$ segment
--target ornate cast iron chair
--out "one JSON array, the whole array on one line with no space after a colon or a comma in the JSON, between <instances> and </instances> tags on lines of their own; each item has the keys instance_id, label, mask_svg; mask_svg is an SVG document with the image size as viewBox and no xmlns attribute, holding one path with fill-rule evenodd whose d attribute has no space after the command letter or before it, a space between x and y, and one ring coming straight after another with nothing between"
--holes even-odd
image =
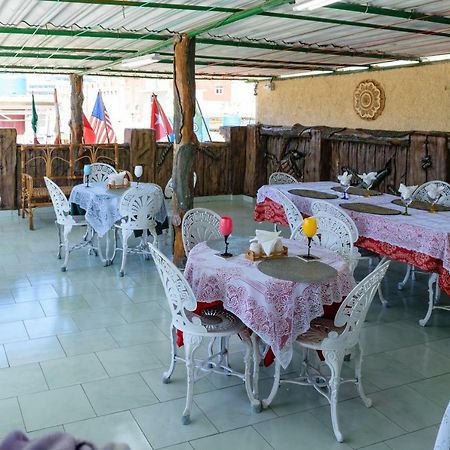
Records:
<instances>
[{"instance_id":1,"label":"ornate cast iron chair","mask_svg":"<svg viewBox=\"0 0 450 450\"><path fill-rule=\"evenodd\" d=\"M434 447L434 450L448 450L450 447L450 402L447 407L441 422L438 432Z\"/></svg>"},{"instance_id":2,"label":"ornate cast iron chair","mask_svg":"<svg viewBox=\"0 0 450 450\"><path fill-rule=\"evenodd\" d=\"M450 307L438 305L440 297L440 289L438 285L438 274L434 273L430 273L428 282L429 290L429 303L427 312L425 317L419 321L420 325L425 326L429 320L434 309L441 309L450 311ZM427 193L427 188L432 185L443 188L442 194L437 203L446 206L450 206L450 184L446 182L438 180L430 181L423 184L417 188L413 195L413 200L416 200L425 202L429 202L430 200ZM416 268L408 263L406 273L403 280L397 284L398 290L403 290L410 278L415 281L417 272L426 273L415 269ZM433 289L433 283L435 286L435 292Z\"/></svg>"},{"instance_id":3,"label":"ornate cast iron chair","mask_svg":"<svg viewBox=\"0 0 450 450\"><path fill-rule=\"evenodd\" d=\"M298 182L293 176L287 173L283 172L275 172L270 175L268 182L269 185L287 184L296 183Z\"/></svg>"},{"instance_id":4,"label":"ornate cast iron chair","mask_svg":"<svg viewBox=\"0 0 450 450\"><path fill-rule=\"evenodd\" d=\"M108 179L109 175L118 173L116 169L112 166L108 164L102 163L92 163L91 166L91 174L89 177L89 182L102 182L106 183ZM84 177L84 182L86 181Z\"/></svg>"},{"instance_id":5,"label":"ornate cast iron chair","mask_svg":"<svg viewBox=\"0 0 450 450\"><path fill-rule=\"evenodd\" d=\"M205 309L199 314L194 313L197 307L197 303L192 289L182 274L166 256L149 243L149 247L163 285L172 315L171 330L171 361L168 371L163 373L163 383L169 383L174 370L176 361L182 361L186 363L187 379L187 388L186 403L182 418L183 424L189 424L192 404L194 383L206 373L215 373L236 376L244 381L248 398L255 411L261 411L260 401L255 398L253 394L251 379L251 359L253 347L249 331L241 321L231 313L219 307ZM235 371L228 366L225 359L227 349L222 349L217 353L209 355L205 360L201 361L193 358L204 337L212 340L229 338L234 335L239 335L246 347L244 359L245 365L245 373L240 373ZM176 329L183 332L185 351L185 359L177 355L176 336Z\"/></svg>"},{"instance_id":6,"label":"ornate cast iron chair","mask_svg":"<svg viewBox=\"0 0 450 450\"><path fill-rule=\"evenodd\" d=\"M294 204L287 196L280 192L279 191L280 198L279 202L282 206L284 210L289 226L291 233L291 239L293 233L301 224L303 220L303 216L298 209ZM277 229L276 224L275 226L275 232Z\"/></svg>"},{"instance_id":7,"label":"ornate cast iron chair","mask_svg":"<svg viewBox=\"0 0 450 450\"><path fill-rule=\"evenodd\" d=\"M155 216L160 209L163 202L164 198L161 188L155 184L150 185L157 188L157 191L148 189L148 186L141 185L130 188L122 195L119 206L119 210L122 217L121 221L115 225L115 248L112 258L112 262L115 257L116 251L122 251L122 260L120 272L120 276L124 276L127 254L143 254L147 260L149 256L147 248L148 233L152 234L154 244L158 246L158 236L156 230L156 223ZM128 241L134 231L142 231L141 243L135 247L128 247ZM117 232L121 230L122 247L118 247L117 242Z\"/></svg>"},{"instance_id":8,"label":"ornate cast iron chair","mask_svg":"<svg viewBox=\"0 0 450 450\"><path fill-rule=\"evenodd\" d=\"M279 383L288 383L313 386L317 391L327 399L330 404L333 430L337 440L342 443L343 437L339 427L337 407L340 384L344 382L352 382L356 384L359 395L366 406L370 407L373 403L364 393L361 377L362 357L362 350L360 340L361 328L375 294L389 266L389 261L378 265L375 270L359 283L348 295L341 305L334 320L319 318L312 321L310 329L298 337L296 342L305 350L303 364L299 378L280 379L280 363L276 363L273 388L267 399L263 400L263 406L267 407L273 399L278 389ZM355 358L355 379L341 379L341 371L344 359L347 354L353 354ZM328 376L315 368L309 361L308 356L312 355L311 359L315 358L317 351L322 351L325 363L331 372Z\"/></svg>"},{"instance_id":9,"label":"ornate cast iron chair","mask_svg":"<svg viewBox=\"0 0 450 450\"><path fill-rule=\"evenodd\" d=\"M347 261L350 269L353 272L355 268L353 260L353 243L351 231L343 221L331 216L317 216L317 234L313 237L312 242L317 246L326 248L339 254ZM294 231L291 236L291 239L298 240L306 242L308 238L304 235L301 223Z\"/></svg>"},{"instance_id":10,"label":"ornate cast iron chair","mask_svg":"<svg viewBox=\"0 0 450 450\"><path fill-rule=\"evenodd\" d=\"M192 248L197 244L204 241L223 238L219 231L220 216L218 214L211 210L203 208L195 208L190 210L184 215L182 223L182 234L183 244L185 251L187 257Z\"/></svg>"},{"instance_id":11,"label":"ornate cast iron chair","mask_svg":"<svg viewBox=\"0 0 450 450\"><path fill-rule=\"evenodd\" d=\"M59 186L47 177L43 177L52 202L56 216L56 224L58 232L59 245L58 248L58 259L61 259L61 249L64 248L64 261L61 270L65 272L68 264L69 254L74 250L88 246L90 247L90 252L95 251L92 244L93 233L83 216L72 216L69 214L70 210L70 205L64 193L59 187ZM70 246L69 241L69 235L73 227L78 227L80 226L87 226L88 228L81 242L77 244Z\"/></svg>"}]
</instances>

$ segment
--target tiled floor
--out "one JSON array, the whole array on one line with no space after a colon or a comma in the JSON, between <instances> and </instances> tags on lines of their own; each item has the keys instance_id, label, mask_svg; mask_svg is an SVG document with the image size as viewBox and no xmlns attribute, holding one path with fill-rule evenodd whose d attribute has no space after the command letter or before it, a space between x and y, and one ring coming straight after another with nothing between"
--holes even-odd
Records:
<instances>
[{"instance_id":1,"label":"tiled floor","mask_svg":"<svg viewBox=\"0 0 450 450\"><path fill-rule=\"evenodd\" d=\"M180 425L185 393L185 375L183 366L177 368L171 384L162 384L161 375L169 362L168 337L170 317L153 263L137 257L129 257L126 277L118 278L118 263L106 268L84 250L72 253L66 274L59 270L60 262L56 258L56 233L51 209L40 209L36 215L36 230L31 232L15 212L0 212L0 437L15 429L23 429L32 436L54 430L65 430L81 438L90 439L99 445L112 441L128 443L132 450L156 448L185 449L281 449L312 450L365 448L374 450L393 449L424 450L432 448L437 428L450 395L450 313L436 312L426 329L417 324L426 311L426 284L424 276L400 294L395 287L405 268L394 263L383 286L392 306L384 309L375 299L363 330L363 341L366 355L364 368L365 386L373 401L373 408L363 407L351 385L345 385L341 391L340 416L346 443L338 444L333 437L327 402L311 388L283 385L270 409L258 414L250 411L242 384L236 379L213 377L203 379L196 385L191 425ZM198 203L202 206L234 215L237 234L250 235L257 226L271 229L270 225L256 225L252 219L252 204L239 200ZM272 369L265 369L260 383L263 391L269 391ZM238 365L242 365L239 342L234 342L235 353L230 356ZM357 275L362 277L368 267L361 267Z\"/></svg>"}]
</instances>

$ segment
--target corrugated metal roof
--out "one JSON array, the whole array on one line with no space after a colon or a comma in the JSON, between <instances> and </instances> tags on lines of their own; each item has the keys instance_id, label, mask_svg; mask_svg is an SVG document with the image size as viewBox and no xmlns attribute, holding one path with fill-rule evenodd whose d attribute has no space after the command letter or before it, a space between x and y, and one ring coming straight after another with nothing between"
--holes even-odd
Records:
<instances>
[{"instance_id":1,"label":"corrugated metal roof","mask_svg":"<svg viewBox=\"0 0 450 450\"><path fill-rule=\"evenodd\" d=\"M415 0L384 0L341 2L312 11L293 12L291 3L280 1L281 6L260 10L258 14L224 25L220 23L232 15L234 10L245 10L268 4L264 1L226 0L213 1L199 0L157 0L153 2L108 0L0 0L0 71L16 70L59 72L99 73L118 75L170 76L172 72L172 37L177 34L208 27L197 36L196 72L199 76L252 77L274 77L321 69L334 70L347 66L364 65L401 59L413 59L433 55L450 53L450 2L442 0L422 2ZM120 64L121 60L135 56L139 52L151 52L156 45L162 61L132 71Z\"/></svg>"}]
</instances>

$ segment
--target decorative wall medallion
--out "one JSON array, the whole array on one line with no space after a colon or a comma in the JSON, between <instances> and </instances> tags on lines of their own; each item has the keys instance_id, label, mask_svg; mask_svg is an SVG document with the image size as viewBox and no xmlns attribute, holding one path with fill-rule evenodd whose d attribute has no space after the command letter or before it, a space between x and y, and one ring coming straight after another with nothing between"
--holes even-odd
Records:
<instances>
[{"instance_id":1,"label":"decorative wall medallion","mask_svg":"<svg viewBox=\"0 0 450 450\"><path fill-rule=\"evenodd\" d=\"M356 88L354 93L353 102L354 109L358 116L365 120L374 120L381 115L385 105L385 96L384 91L380 84L372 80L365 80L360 82Z\"/></svg>"}]
</instances>

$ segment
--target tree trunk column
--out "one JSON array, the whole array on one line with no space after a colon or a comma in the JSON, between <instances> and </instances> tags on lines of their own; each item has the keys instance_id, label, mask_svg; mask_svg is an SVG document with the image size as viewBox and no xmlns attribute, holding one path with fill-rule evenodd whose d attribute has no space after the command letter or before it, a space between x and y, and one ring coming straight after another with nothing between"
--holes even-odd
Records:
<instances>
[{"instance_id":1,"label":"tree trunk column","mask_svg":"<svg viewBox=\"0 0 450 450\"><path fill-rule=\"evenodd\" d=\"M71 118L69 124L71 131L71 144L81 144L83 141L83 102L84 98L83 91L83 78L81 75L72 74L70 75L71 93Z\"/></svg>"},{"instance_id":2,"label":"tree trunk column","mask_svg":"<svg viewBox=\"0 0 450 450\"><path fill-rule=\"evenodd\" d=\"M195 39L184 34L176 37L174 47L174 133L175 139L174 144L173 167L172 176L174 193L173 198L173 217L172 221L174 232L174 263L178 266L183 266L186 258L183 246L181 230L181 224L184 214L193 207L193 170L196 151L198 143L194 130L195 102Z\"/></svg>"}]
</instances>

